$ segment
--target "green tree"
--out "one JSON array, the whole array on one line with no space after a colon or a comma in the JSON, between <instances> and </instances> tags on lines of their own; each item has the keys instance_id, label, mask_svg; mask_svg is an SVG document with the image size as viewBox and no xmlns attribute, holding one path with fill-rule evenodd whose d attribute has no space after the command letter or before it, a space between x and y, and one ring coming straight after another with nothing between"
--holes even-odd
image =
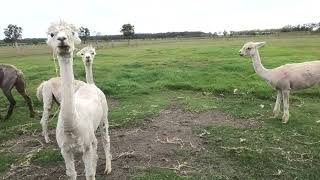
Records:
<instances>
[{"instance_id":1,"label":"green tree","mask_svg":"<svg viewBox=\"0 0 320 180\"><path fill-rule=\"evenodd\" d=\"M18 26L17 25L9 24L7 28L4 29L4 33L5 37L4 41L10 43L12 43L13 46L18 47L18 40L22 38L22 28Z\"/></svg>"},{"instance_id":2,"label":"green tree","mask_svg":"<svg viewBox=\"0 0 320 180\"><path fill-rule=\"evenodd\" d=\"M228 34L228 33L225 29L223 32L223 36L227 36Z\"/></svg>"},{"instance_id":3,"label":"green tree","mask_svg":"<svg viewBox=\"0 0 320 180\"><path fill-rule=\"evenodd\" d=\"M87 40L90 36L90 30L88 28L84 27L80 27L79 32L79 36L83 43L85 44Z\"/></svg>"},{"instance_id":4,"label":"green tree","mask_svg":"<svg viewBox=\"0 0 320 180\"><path fill-rule=\"evenodd\" d=\"M130 39L134 37L135 32L134 31L134 26L128 23L129 24L124 24L121 29L120 32L122 32L124 37L127 39L128 39L128 46L130 43Z\"/></svg>"}]
</instances>

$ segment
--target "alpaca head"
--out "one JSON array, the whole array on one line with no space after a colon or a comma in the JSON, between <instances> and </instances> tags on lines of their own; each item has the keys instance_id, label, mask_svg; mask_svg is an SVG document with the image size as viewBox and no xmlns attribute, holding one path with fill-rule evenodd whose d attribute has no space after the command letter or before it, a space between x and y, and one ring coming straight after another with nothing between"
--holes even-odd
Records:
<instances>
[{"instance_id":1,"label":"alpaca head","mask_svg":"<svg viewBox=\"0 0 320 180\"><path fill-rule=\"evenodd\" d=\"M85 47L78 52L77 53L78 56L81 57L84 64L85 65L91 65L93 62L94 58L96 54L95 48L90 45L90 46Z\"/></svg>"},{"instance_id":2,"label":"alpaca head","mask_svg":"<svg viewBox=\"0 0 320 180\"><path fill-rule=\"evenodd\" d=\"M265 42L248 42L240 49L239 54L241 56L249 56L251 57L255 55L257 49L265 45Z\"/></svg>"},{"instance_id":3,"label":"alpaca head","mask_svg":"<svg viewBox=\"0 0 320 180\"><path fill-rule=\"evenodd\" d=\"M77 34L78 30L74 25L66 23L67 22L61 21L56 23L52 23L50 27L48 29L47 36L48 34L47 44L53 48L55 52L59 55L69 54L72 53L75 48L75 44L79 44L82 42L81 41Z\"/></svg>"}]
</instances>

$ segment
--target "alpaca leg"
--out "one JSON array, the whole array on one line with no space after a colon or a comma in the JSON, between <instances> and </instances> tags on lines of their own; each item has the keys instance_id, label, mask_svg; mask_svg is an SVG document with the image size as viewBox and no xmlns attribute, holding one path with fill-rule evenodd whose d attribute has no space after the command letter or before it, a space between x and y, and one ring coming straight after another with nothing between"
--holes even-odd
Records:
<instances>
[{"instance_id":1,"label":"alpaca leg","mask_svg":"<svg viewBox=\"0 0 320 180\"><path fill-rule=\"evenodd\" d=\"M25 100L29 108L30 113L30 117L34 117L36 113L34 110L32 103L32 102L31 98L27 95L25 87L26 87L25 84L24 80L20 79L17 79L16 86L17 91L18 91Z\"/></svg>"},{"instance_id":2,"label":"alpaca leg","mask_svg":"<svg viewBox=\"0 0 320 180\"><path fill-rule=\"evenodd\" d=\"M51 109L44 106L42 117L40 123L42 127L42 133L45 139L45 142L48 143L50 142L50 139L48 135L48 123L49 113Z\"/></svg>"},{"instance_id":3,"label":"alpaca leg","mask_svg":"<svg viewBox=\"0 0 320 180\"><path fill-rule=\"evenodd\" d=\"M108 130L109 126L107 117L105 117L105 120L100 123L100 129L101 137L103 145L104 151L105 151L106 163L106 167L104 173L110 174L112 169L111 164L112 154L111 156L110 149L110 139Z\"/></svg>"},{"instance_id":4,"label":"alpaca leg","mask_svg":"<svg viewBox=\"0 0 320 180\"><path fill-rule=\"evenodd\" d=\"M287 91L282 91L283 101L283 105L284 113L282 119L283 124L284 123L287 123L289 119L289 95L290 91L286 90Z\"/></svg>"},{"instance_id":5,"label":"alpaca leg","mask_svg":"<svg viewBox=\"0 0 320 180\"><path fill-rule=\"evenodd\" d=\"M66 152L63 147L61 150L61 152L63 157L66 165L66 173L68 177L69 180L76 180L77 176L77 174L75 168L74 161L74 157L73 153L69 152Z\"/></svg>"},{"instance_id":6,"label":"alpaca leg","mask_svg":"<svg viewBox=\"0 0 320 180\"><path fill-rule=\"evenodd\" d=\"M43 107L43 112L42 117L40 123L42 127L43 133L44 138L46 143L49 143L50 141L47 130L48 124L49 114L51 110L53 102L53 98L51 86L48 86L48 84L45 84L43 87L42 91Z\"/></svg>"},{"instance_id":7,"label":"alpaca leg","mask_svg":"<svg viewBox=\"0 0 320 180\"><path fill-rule=\"evenodd\" d=\"M7 112L7 114L5 118L6 119L7 119L12 115L13 109L16 104L16 102L13 97L11 91L12 88L10 89L3 90L4 94L8 100L10 104L9 105Z\"/></svg>"},{"instance_id":8,"label":"alpaca leg","mask_svg":"<svg viewBox=\"0 0 320 180\"><path fill-rule=\"evenodd\" d=\"M94 152L92 156L93 160L92 158L92 164L94 175L94 177L96 173L97 159L98 161L97 148L98 142L96 138L94 138L93 147L93 152Z\"/></svg>"},{"instance_id":9,"label":"alpaca leg","mask_svg":"<svg viewBox=\"0 0 320 180\"><path fill-rule=\"evenodd\" d=\"M86 177L87 180L95 180L95 173L93 163L97 163L93 161L95 160L93 159L97 159L97 154L96 149L92 146L94 145L90 145L86 150L87 151L83 152L83 156L82 156L85 167L85 171Z\"/></svg>"},{"instance_id":10,"label":"alpaca leg","mask_svg":"<svg viewBox=\"0 0 320 180\"><path fill-rule=\"evenodd\" d=\"M277 117L279 114L281 106L282 97L282 93L279 89L277 92L277 97L276 102L274 107L273 112L274 117Z\"/></svg>"},{"instance_id":11,"label":"alpaca leg","mask_svg":"<svg viewBox=\"0 0 320 180\"><path fill-rule=\"evenodd\" d=\"M50 141L48 134L48 124L49 114L51 110L52 106L52 95L48 95L50 96L43 96L43 112L42 117L40 123L42 127L43 135L45 139L46 144L47 143L51 142Z\"/></svg>"}]
</instances>

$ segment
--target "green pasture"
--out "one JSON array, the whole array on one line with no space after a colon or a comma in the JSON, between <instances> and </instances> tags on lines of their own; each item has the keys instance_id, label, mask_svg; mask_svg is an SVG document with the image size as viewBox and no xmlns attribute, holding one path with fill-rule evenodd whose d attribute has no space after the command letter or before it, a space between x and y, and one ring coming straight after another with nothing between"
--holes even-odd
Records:
<instances>
[{"instance_id":1,"label":"green pasture","mask_svg":"<svg viewBox=\"0 0 320 180\"><path fill-rule=\"evenodd\" d=\"M265 81L255 74L250 59L238 56L238 51L246 41L267 41L267 45L260 50L262 62L266 68L273 68L286 63L292 63L320 59L320 35L306 35L304 36L278 36L245 38L187 39L136 41L132 41L130 47L126 47L126 42L117 44L112 48L110 43L97 44L97 55L93 65L94 78L97 85L109 97L120 103L110 112L109 119L112 128L141 126L145 118L157 116L160 110L176 106L180 107L184 110L199 113L207 111L221 111L243 120L252 119L261 123L261 127L251 128L236 127L225 124L214 124L203 127L210 133L205 137L208 152L194 157L198 165L197 171L188 176L181 176L173 171L154 168L142 171L132 175L134 179L318 179L320 175L320 122L320 91L319 86L293 93L290 97L290 119L288 124L282 124L280 119L272 118L272 107L275 101L276 93ZM42 44L41 46L23 46L18 50L8 47L0 47L0 63L13 64L24 72L27 83L27 90L32 99L37 110L42 110L42 104L36 98L35 92L37 87L42 81L56 76L54 63L50 48ZM28 109L23 100L14 89L14 96L17 101L17 105L11 118L6 121L0 120L0 145L21 136L26 136L42 132L39 124L40 118L29 118ZM58 151L47 149L38 153L31 162L46 168L49 164L63 163ZM0 151L0 174L4 174L9 169L11 164L23 157ZM75 79L85 80L84 70L81 59L76 57L74 61ZM0 101L0 109L6 108L9 104L1 92ZM55 127L56 118L49 122L51 130ZM199 133L199 127L194 127L194 134ZM183 152L186 157L191 156L188 152ZM3 117L6 111L1 111ZM246 140L240 143L240 138ZM238 93L233 94L236 88Z\"/></svg>"}]
</instances>

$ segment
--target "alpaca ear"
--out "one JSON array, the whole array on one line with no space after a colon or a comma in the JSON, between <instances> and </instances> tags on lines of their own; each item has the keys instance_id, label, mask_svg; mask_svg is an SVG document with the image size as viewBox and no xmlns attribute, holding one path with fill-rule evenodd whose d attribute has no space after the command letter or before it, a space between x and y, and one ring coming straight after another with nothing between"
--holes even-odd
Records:
<instances>
[{"instance_id":1,"label":"alpaca ear","mask_svg":"<svg viewBox=\"0 0 320 180\"><path fill-rule=\"evenodd\" d=\"M79 51L75 54L79 57L81 57L81 51Z\"/></svg>"},{"instance_id":2,"label":"alpaca ear","mask_svg":"<svg viewBox=\"0 0 320 180\"><path fill-rule=\"evenodd\" d=\"M49 34L50 34L49 32L48 35L46 36L48 36L46 42L46 44L52 47L52 38Z\"/></svg>"},{"instance_id":3,"label":"alpaca ear","mask_svg":"<svg viewBox=\"0 0 320 180\"><path fill-rule=\"evenodd\" d=\"M95 50L95 47L92 46L92 44L90 44L89 47L90 48L94 50Z\"/></svg>"},{"instance_id":4,"label":"alpaca ear","mask_svg":"<svg viewBox=\"0 0 320 180\"><path fill-rule=\"evenodd\" d=\"M74 43L77 45L81 44L81 39L77 36L75 36L74 39Z\"/></svg>"},{"instance_id":5,"label":"alpaca ear","mask_svg":"<svg viewBox=\"0 0 320 180\"><path fill-rule=\"evenodd\" d=\"M256 45L258 48L262 47L267 43L265 42L257 42Z\"/></svg>"},{"instance_id":6,"label":"alpaca ear","mask_svg":"<svg viewBox=\"0 0 320 180\"><path fill-rule=\"evenodd\" d=\"M89 46L92 50L94 53L95 54L96 54L96 50L95 47L91 46L93 45L91 43Z\"/></svg>"}]
</instances>

